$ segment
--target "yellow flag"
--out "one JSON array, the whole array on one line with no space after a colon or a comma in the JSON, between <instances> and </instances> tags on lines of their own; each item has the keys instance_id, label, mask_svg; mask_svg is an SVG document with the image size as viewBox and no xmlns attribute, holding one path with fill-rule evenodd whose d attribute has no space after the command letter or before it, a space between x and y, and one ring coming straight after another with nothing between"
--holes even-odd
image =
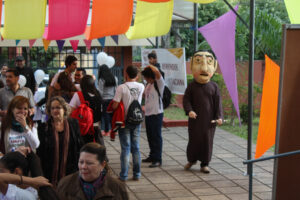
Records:
<instances>
[{"instance_id":1,"label":"yellow flag","mask_svg":"<svg viewBox=\"0 0 300 200\"><path fill-rule=\"evenodd\" d=\"M285 3L291 24L300 24L300 11L299 13L300 5L300 1L298 0L285 0Z\"/></svg>"},{"instance_id":2,"label":"yellow flag","mask_svg":"<svg viewBox=\"0 0 300 200\"><path fill-rule=\"evenodd\" d=\"M172 20L173 6L174 2L171 0L169 2L153 3L138 0L136 6L136 13L134 23L134 25L130 27L126 34L127 38L132 40L133 39L137 39L153 37L164 35L168 33L170 29Z\"/></svg>"},{"instance_id":3,"label":"yellow flag","mask_svg":"<svg viewBox=\"0 0 300 200\"><path fill-rule=\"evenodd\" d=\"M6 0L5 5L4 28L0 30L4 39L32 39L41 38L43 34L45 25L46 5L47 0Z\"/></svg>"},{"instance_id":4,"label":"yellow flag","mask_svg":"<svg viewBox=\"0 0 300 200\"><path fill-rule=\"evenodd\" d=\"M200 3L204 4L211 3L217 0L185 0L188 1L196 3Z\"/></svg>"}]
</instances>

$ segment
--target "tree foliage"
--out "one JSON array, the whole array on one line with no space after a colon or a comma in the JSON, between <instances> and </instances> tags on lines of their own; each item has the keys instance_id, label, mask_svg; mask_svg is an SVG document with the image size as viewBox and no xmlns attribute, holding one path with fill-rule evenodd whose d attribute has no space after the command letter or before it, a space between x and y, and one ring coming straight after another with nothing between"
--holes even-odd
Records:
<instances>
[{"instance_id":1,"label":"tree foliage","mask_svg":"<svg viewBox=\"0 0 300 200\"><path fill-rule=\"evenodd\" d=\"M289 23L287 12L283 0L256 0L255 23L255 59L263 59L265 54L269 55L273 59L279 59L280 55L281 43L282 24ZM219 17L230 10L228 6L221 0L219 0L209 4L199 4L198 13L198 23L199 27L203 26ZM249 42L249 30L237 17L236 32L236 56L237 60L248 60ZM180 34L182 38L182 43L186 50L187 57L190 57L193 53L193 29L181 29ZM250 5L249 0L232 0L228 2L234 6L239 3L238 14L249 24ZM198 49L210 49L208 44L199 32L198 43Z\"/></svg>"}]
</instances>

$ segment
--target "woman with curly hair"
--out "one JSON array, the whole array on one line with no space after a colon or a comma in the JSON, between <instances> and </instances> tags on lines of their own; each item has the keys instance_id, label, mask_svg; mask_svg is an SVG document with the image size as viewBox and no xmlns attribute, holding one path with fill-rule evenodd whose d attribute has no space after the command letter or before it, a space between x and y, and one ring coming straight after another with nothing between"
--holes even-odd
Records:
<instances>
[{"instance_id":1,"label":"woman with curly hair","mask_svg":"<svg viewBox=\"0 0 300 200\"><path fill-rule=\"evenodd\" d=\"M80 133L79 125L77 120L68 117L69 115L70 109L68 105L62 97L56 96L50 99L47 104L46 109L48 114L50 118L47 122L38 127L38 131L40 139L41 144L39 148L37 149L37 153L40 157L44 175L55 187L61 178L78 170L77 165L79 155L79 151L83 143Z\"/></svg>"}]
</instances>

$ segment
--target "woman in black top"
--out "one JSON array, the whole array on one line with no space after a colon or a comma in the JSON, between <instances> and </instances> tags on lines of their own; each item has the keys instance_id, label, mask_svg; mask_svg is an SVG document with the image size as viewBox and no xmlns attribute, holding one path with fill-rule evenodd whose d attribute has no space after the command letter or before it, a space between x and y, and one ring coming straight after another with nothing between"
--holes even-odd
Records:
<instances>
[{"instance_id":1,"label":"woman in black top","mask_svg":"<svg viewBox=\"0 0 300 200\"><path fill-rule=\"evenodd\" d=\"M79 151L83 143L80 133L79 125L77 120L69 117L69 106L62 97L55 96L48 101L46 109L48 114L50 118L46 123L42 123L38 128L38 132L40 137L40 145L38 149L37 148L37 153L40 158L44 174L45 177L55 186L61 178L74 172L78 170Z\"/></svg>"}]
</instances>

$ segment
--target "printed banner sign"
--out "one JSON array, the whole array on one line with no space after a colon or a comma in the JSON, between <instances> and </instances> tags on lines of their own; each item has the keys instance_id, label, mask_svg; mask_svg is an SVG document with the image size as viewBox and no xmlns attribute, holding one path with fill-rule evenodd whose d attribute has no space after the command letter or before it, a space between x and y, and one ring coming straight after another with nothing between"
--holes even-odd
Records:
<instances>
[{"instance_id":1,"label":"printed banner sign","mask_svg":"<svg viewBox=\"0 0 300 200\"><path fill-rule=\"evenodd\" d=\"M160 65L161 70L165 73L165 83L174 94L184 94L187 85L186 74L186 70L185 49L183 48L176 48L172 49L142 49L142 68L145 68L149 63L148 58L148 54L154 51L156 53L157 57L157 61Z\"/></svg>"}]
</instances>

